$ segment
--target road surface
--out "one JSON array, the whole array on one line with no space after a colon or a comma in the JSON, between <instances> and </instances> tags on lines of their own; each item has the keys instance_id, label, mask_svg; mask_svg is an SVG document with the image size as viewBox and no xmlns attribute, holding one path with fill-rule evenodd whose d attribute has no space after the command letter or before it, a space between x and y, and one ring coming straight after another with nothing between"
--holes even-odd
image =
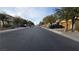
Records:
<instances>
[{"instance_id":1,"label":"road surface","mask_svg":"<svg viewBox=\"0 0 79 59\"><path fill-rule=\"evenodd\" d=\"M62 36L49 31L39 27L36 26L31 28L26 28L18 30L6 32L0 33L0 51L79 51L79 43L67 38Z\"/></svg>"}]
</instances>

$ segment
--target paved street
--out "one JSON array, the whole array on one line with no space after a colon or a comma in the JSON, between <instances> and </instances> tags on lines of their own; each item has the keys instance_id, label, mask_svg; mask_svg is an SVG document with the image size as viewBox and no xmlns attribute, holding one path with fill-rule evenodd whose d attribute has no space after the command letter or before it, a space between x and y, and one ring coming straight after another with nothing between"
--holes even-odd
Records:
<instances>
[{"instance_id":1,"label":"paved street","mask_svg":"<svg viewBox=\"0 0 79 59\"><path fill-rule=\"evenodd\" d=\"M13 31L11 31L0 33L0 50L3 51L1 50L6 51L74 51L79 50L79 43L72 40L59 35L51 32L42 28L35 26L36 27L28 28L30 27L22 29Z\"/></svg>"}]
</instances>

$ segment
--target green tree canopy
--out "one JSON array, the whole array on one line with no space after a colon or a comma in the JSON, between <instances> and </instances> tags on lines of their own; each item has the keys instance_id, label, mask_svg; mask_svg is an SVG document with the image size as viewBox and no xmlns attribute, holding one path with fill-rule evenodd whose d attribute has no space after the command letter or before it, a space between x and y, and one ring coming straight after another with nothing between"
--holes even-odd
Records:
<instances>
[{"instance_id":1,"label":"green tree canopy","mask_svg":"<svg viewBox=\"0 0 79 59\"><path fill-rule=\"evenodd\" d=\"M43 18L43 22L46 24L50 23L51 24L55 22L56 20L56 15L51 15L47 16Z\"/></svg>"}]
</instances>

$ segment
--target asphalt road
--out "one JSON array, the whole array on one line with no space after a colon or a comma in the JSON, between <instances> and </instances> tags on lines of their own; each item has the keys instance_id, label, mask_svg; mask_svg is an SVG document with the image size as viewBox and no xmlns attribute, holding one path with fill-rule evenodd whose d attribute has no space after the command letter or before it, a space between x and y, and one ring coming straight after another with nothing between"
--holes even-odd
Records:
<instances>
[{"instance_id":1,"label":"asphalt road","mask_svg":"<svg viewBox=\"0 0 79 59\"><path fill-rule=\"evenodd\" d=\"M67 38L54 33L39 27L33 27L31 28L26 28L18 30L8 32L0 33L0 51L79 51L79 43Z\"/></svg>"}]
</instances>

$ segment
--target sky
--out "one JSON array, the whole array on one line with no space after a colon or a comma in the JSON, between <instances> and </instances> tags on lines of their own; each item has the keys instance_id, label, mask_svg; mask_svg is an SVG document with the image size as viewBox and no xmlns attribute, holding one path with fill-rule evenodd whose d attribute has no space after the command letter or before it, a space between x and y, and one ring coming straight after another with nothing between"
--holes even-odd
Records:
<instances>
[{"instance_id":1,"label":"sky","mask_svg":"<svg viewBox=\"0 0 79 59\"><path fill-rule=\"evenodd\" d=\"M57 8L53 7L0 7L0 12L6 13L12 16L19 16L23 18L27 19L33 22L34 22L35 26L37 24L39 24L40 20L41 22L44 17L55 13L55 9Z\"/></svg>"}]
</instances>

